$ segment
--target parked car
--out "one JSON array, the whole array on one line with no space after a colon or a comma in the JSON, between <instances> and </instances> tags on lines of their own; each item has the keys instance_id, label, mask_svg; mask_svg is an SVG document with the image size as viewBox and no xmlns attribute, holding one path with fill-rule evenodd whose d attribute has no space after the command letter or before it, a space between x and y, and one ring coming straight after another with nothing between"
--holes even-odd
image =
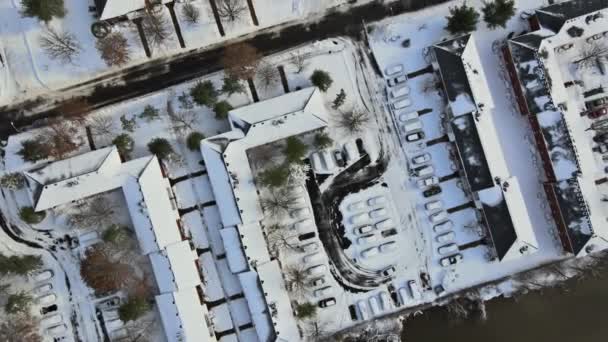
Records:
<instances>
[{"instance_id":1,"label":"parked car","mask_svg":"<svg viewBox=\"0 0 608 342\"><path fill-rule=\"evenodd\" d=\"M392 265L382 270L381 273L384 276L392 276L396 271L395 267Z\"/></svg>"},{"instance_id":2,"label":"parked car","mask_svg":"<svg viewBox=\"0 0 608 342\"><path fill-rule=\"evenodd\" d=\"M302 260L304 264L309 264L318 259L321 255L321 253L319 252L315 252L308 254L303 257Z\"/></svg>"},{"instance_id":3,"label":"parked car","mask_svg":"<svg viewBox=\"0 0 608 342\"><path fill-rule=\"evenodd\" d=\"M37 304L45 306L49 305L53 303L57 300L57 296L53 293L48 293L50 294L47 294L37 298L36 300Z\"/></svg>"},{"instance_id":4,"label":"parked car","mask_svg":"<svg viewBox=\"0 0 608 342\"><path fill-rule=\"evenodd\" d=\"M385 70L385 75L391 77L389 76L393 76L395 77L399 74L403 73L404 69L403 65L401 64L395 64L388 66Z\"/></svg>"},{"instance_id":5,"label":"parked car","mask_svg":"<svg viewBox=\"0 0 608 342\"><path fill-rule=\"evenodd\" d=\"M335 305L336 304L336 300L334 297L330 297L319 301L318 304L319 307L322 308L330 307Z\"/></svg>"},{"instance_id":6,"label":"parked car","mask_svg":"<svg viewBox=\"0 0 608 342\"><path fill-rule=\"evenodd\" d=\"M394 241L389 241L380 245L379 248L381 253L387 253L396 250L397 246L397 243Z\"/></svg>"},{"instance_id":7,"label":"parked car","mask_svg":"<svg viewBox=\"0 0 608 342\"><path fill-rule=\"evenodd\" d=\"M370 225L365 225L360 227L359 227L355 229L355 232L361 235L369 233L373 231L375 229Z\"/></svg>"},{"instance_id":8,"label":"parked car","mask_svg":"<svg viewBox=\"0 0 608 342\"><path fill-rule=\"evenodd\" d=\"M383 291L379 294L381 304L384 311L387 311L391 309L392 307L391 299L390 298L387 292Z\"/></svg>"},{"instance_id":9,"label":"parked car","mask_svg":"<svg viewBox=\"0 0 608 342\"><path fill-rule=\"evenodd\" d=\"M341 150L334 150L333 153L336 164L340 167L344 167L346 164L346 162L344 158L343 151Z\"/></svg>"},{"instance_id":10,"label":"parked car","mask_svg":"<svg viewBox=\"0 0 608 342\"><path fill-rule=\"evenodd\" d=\"M391 228L389 229L388 229L381 231L381 235L384 239L385 238L392 236L397 235L398 232L397 231L395 228Z\"/></svg>"},{"instance_id":11,"label":"parked car","mask_svg":"<svg viewBox=\"0 0 608 342\"><path fill-rule=\"evenodd\" d=\"M437 212L430 215L429 218L432 223L436 224L445 220L448 218L448 215L446 211L442 210L442 211Z\"/></svg>"},{"instance_id":12,"label":"parked car","mask_svg":"<svg viewBox=\"0 0 608 342\"><path fill-rule=\"evenodd\" d=\"M314 232L310 232L298 235L298 239L299 241L303 241L311 239L315 237L316 235L317 234L313 231Z\"/></svg>"},{"instance_id":13,"label":"parked car","mask_svg":"<svg viewBox=\"0 0 608 342\"><path fill-rule=\"evenodd\" d=\"M400 122L404 123L411 120L415 120L419 118L419 115L417 111L414 111L405 113L399 115L398 118Z\"/></svg>"},{"instance_id":14,"label":"parked car","mask_svg":"<svg viewBox=\"0 0 608 342\"><path fill-rule=\"evenodd\" d=\"M413 157L412 159L412 163L415 165L420 165L429 162L431 159L431 155L428 153L424 153Z\"/></svg>"},{"instance_id":15,"label":"parked car","mask_svg":"<svg viewBox=\"0 0 608 342\"><path fill-rule=\"evenodd\" d=\"M412 102L410 98L408 97L401 97L403 98L399 98L395 99L395 101L391 103L391 107L393 110L397 110L402 109L408 107L412 105Z\"/></svg>"},{"instance_id":16,"label":"parked car","mask_svg":"<svg viewBox=\"0 0 608 342\"><path fill-rule=\"evenodd\" d=\"M433 177L422 178L424 179L419 179L417 182L419 188L426 188L435 185L439 184L439 178L435 176L431 176Z\"/></svg>"},{"instance_id":17,"label":"parked car","mask_svg":"<svg viewBox=\"0 0 608 342\"><path fill-rule=\"evenodd\" d=\"M376 209L369 212L369 217L374 218L374 219L377 218L383 217L388 215L388 211L384 208L378 208L380 209Z\"/></svg>"},{"instance_id":18,"label":"parked car","mask_svg":"<svg viewBox=\"0 0 608 342\"><path fill-rule=\"evenodd\" d=\"M316 251L319 247L319 244L316 242L311 242L306 244L305 244L300 247L303 252L308 253Z\"/></svg>"},{"instance_id":19,"label":"parked car","mask_svg":"<svg viewBox=\"0 0 608 342\"><path fill-rule=\"evenodd\" d=\"M409 297L407 288L405 287L401 287L398 291L399 296L401 301L401 304L404 305L409 301Z\"/></svg>"},{"instance_id":20,"label":"parked car","mask_svg":"<svg viewBox=\"0 0 608 342\"><path fill-rule=\"evenodd\" d=\"M434 212L443 208L443 202L440 200L435 200L427 202L425 205L424 204L426 210L430 212Z\"/></svg>"},{"instance_id":21,"label":"parked car","mask_svg":"<svg viewBox=\"0 0 608 342\"><path fill-rule=\"evenodd\" d=\"M589 109L591 109L608 104L608 97L604 97L589 101L591 102L587 102L591 105Z\"/></svg>"},{"instance_id":22,"label":"parked car","mask_svg":"<svg viewBox=\"0 0 608 342\"><path fill-rule=\"evenodd\" d=\"M447 255L458 251L459 250L458 245L454 243L450 243L439 247L438 249L438 253L441 255Z\"/></svg>"},{"instance_id":23,"label":"parked car","mask_svg":"<svg viewBox=\"0 0 608 342\"><path fill-rule=\"evenodd\" d=\"M389 228L394 227L394 225L393 220L389 218L381 221L375 224L376 229L382 230L385 229Z\"/></svg>"},{"instance_id":24,"label":"parked car","mask_svg":"<svg viewBox=\"0 0 608 342\"><path fill-rule=\"evenodd\" d=\"M333 292L333 288L331 286L327 286L314 290L313 292L313 296L316 297L324 297L328 295L332 292Z\"/></svg>"},{"instance_id":25,"label":"parked car","mask_svg":"<svg viewBox=\"0 0 608 342\"><path fill-rule=\"evenodd\" d=\"M61 325L56 325L48 328L46 331L47 334L54 337L57 336L64 334L67 330L67 326L64 324L59 324Z\"/></svg>"},{"instance_id":26,"label":"parked car","mask_svg":"<svg viewBox=\"0 0 608 342\"><path fill-rule=\"evenodd\" d=\"M379 195L381 196L376 196L369 199L368 200L367 202L368 206L372 207L385 204L387 202L386 197Z\"/></svg>"},{"instance_id":27,"label":"parked car","mask_svg":"<svg viewBox=\"0 0 608 342\"><path fill-rule=\"evenodd\" d=\"M414 120L407 121L402 127L403 130L406 134L411 133L422 130L423 126L422 121L418 119L414 119Z\"/></svg>"},{"instance_id":28,"label":"parked car","mask_svg":"<svg viewBox=\"0 0 608 342\"><path fill-rule=\"evenodd\" d=\"M425 136L424 132L420 131L418 132L413 133L406 135L406 137L405 138L407 142L413 142L421 140L425 138Z\"/></svg>"},{"instance_id":29,"label":"parked car","mask_svg":"<svg viewBox=\"0 0 608 342\"><path fill-rule=\"evenodd\" d=\"M366 244L378 241L379 237L376 234L372 233L370 234L364 235L358 238L357 241L358 244Z\"/></svg>"},{"instance_id":30,"label":"parked car","mask_svg":"<svg viewBox=\"0 0 608 342\"><path fill-rule=\"evenodd\" d=\"M306 270L307 274L312 276L315 275L320 275L326 272L327 268L327 266L323 264L319 264L319 265L312 266L310 267Z\"/></svg>"},{"instance_id":31,"label":"parked car","mask_svg":"<svg viewBox=\"0 0 608 342\"><path fill-rule=\"evenodd\" d=\"M63 322L63 319L61 314L52 314L54 315L50 315L43 317L40 321L40 325L43 326L54 326L59 324Z\"/></svg>"},{"instance_id":32,"label":"parked car","mask_svg":"<svg viewBox=\"0 0 608 342\"><path fill-rule=\"evenodd\" d=\"M605 115L608 114L608 108L604 107L604 108L597 109L590 112L589 112L587 116L592 119L595 119Z\"/></svg>"},{"instance_id":33,"label":"parked car","mask_svg":"<svg viewBox=\"0 0 608 342\"><path fill-rule=\"evenodd\" d=\"M448 243L453 241L455 237L455 233L453 231L449 231L447 232L436 236L436 241L439 243L443 244Z\"/></svg>"},{"instance_id":34,"label":"parked car","mask_svg":"<svg viewBox=\"0 0 608 342\"><path fill-rule=\"evenodd\" d=\"M308 218L309 219L306 219L296 222L293 226L295 230L303 230L308 228L312 228L314 227L314 223L312 219Z\"/></svg>"},{"instance_id":35,"label":"parked car","mask_svg":"<svg viewBox=\"0 0 608 342\"><path fill-rule=\"evenodd\" d=\"M295 209L290 212L290 216L295 219L301 219L301 220L309 217L310 213L310 212L309 208L298 208L296 209Z\"/></svg>"},{"instance_id":36,"label":"parked car","mask_svg":"<svg viewBox=\"0 0 608 342\"><path fill-rule=\"evenodd\" d=\"M410 88L406 84L402 84L393 88L388 91L389 94L391 99L394 99L406 96L410 93Z\"/></svg>"},{"instance_id":37,"label":"parked car","mask_svg":"<svg viewBox=\"0 0 608 342\"><path fill-rule=\"evenodd\" d=\"M432 186L429 188L423 191L423 196L427 198L441 193L442 191L441 187L437 185L438 186Z\"/></svg>"},{"instance_id":38,"label":"parked car","mask_svg":"<svg viewBox=\"0 0 608 342\"><path fill-rule=\"evenodd\" d=\"M423 177L432 176L434 173L434 169L432 165L429 165L425 166L419 167L413 170L416 177Z\"/></svg>"},{"instance_id":39,"label":"parked car","mask_svg":"<svg viewBox=\"0 0 608 342\"><path fill-rule=\"evenodd\" d=\"M403 74L404 75L399 75L395 77L389 78L387 81L388 86L391 87L401 84L406 82L408 78L407 75Z\"/></svg>"},{"instance_id":40,"label":"parked car","mask_svg":"<svg viewBox=\"0 0 608 342\"><path fill-rule=\"evenodd\" d=\"M311 280L309 285L312 287L318 287L326 283L326 280L324 276L320 276L322 277L318 277L312 280Z\"/></svg>"},{"instance_id":41,"label":"parked car","mask_svg":"<svg viewBox=\"0 0 608 342\"><path fill-rule=\"evenodd\" d=\"M373 316L377 316L381 314L381 311L377 296L373 296L368 299L368 300L371 310Z\"/></svg>"},{"instance_id":42,"label":"parked car","mask_svg":"<svg viewBox=\"0 0 608 342\"><path fill-rule=\"evenodd\" d=\"M46 293L50 292L53 288L52 284L48 283L41 285L33 289L32 294L33 292L34 296L39 296Z\"/></svg>"},{"instance_id":43,"label":"parked car","mask_svg":"<svg viewBox=\"0 0 608 342\"><path fill-rule=\"evenodd\" d=\"M370 318L369 310L367 304L368 303L364 300L362 299L357 302L357 306L360 316L361 320L366 320Z\"/></svg>"},{"instance_id":44,"label":"parked car","mask_svg":"<svg viewBox=\"0 0 608 342\"><path fill-rule=\"evenodd\" d=\"M365 259L375 256L379 254L379 250L378 247L375 246L367 249L361 252L361 257Z\"/></svg>"},{"instance_id":45,"label":"parked car","mask_svg":"<svg viewBox=\"0 0 608 342\"><path fill-rule=\"evenodd\" d=\"M367 208L365 202L363 201L355 201L357 202L350 203L347 208L348 208L349 211L354 212L360 211L365 209Z\"/></svg>"},{"instance_id":46,"label":"parked car","mask_svg":"<svg viewBox=\"0 0 608 342\"><path fill-rule=\"evenodd\" d=\"M442 296L445 292L445 287L444 289L443 285L439 284L434 287L434 291L437 296Z\"/></svg>"},{"instance_id":47,"label":"parked car","mask_svg":"<svg viewBox=\"0 0 608 342\"><path fill-rule=\"evenodd\" d=\"M360 224L366 222L370 219L370 215L368 213L364 212L365 213L361 213L351 216L350 219L351 223L354 224Z\"/></svg>"},{"instance_id":48,"label":"parked car","mask_svg":"<svg viewBox=\"0 0 608 342\"><path fill-rule=\"evenodd\" d=\"M421 291L419 286L415 280L410 280L408 283L409 288L412 296L415 300L420 300L422 296L421 295Z\"/></svg>"},{"instance_id":49,"label":"parked car","mask_svg":"<svg viewBox=\"0 0 608 342\"><path fill-rule=\"evenodd\" d=\"M462 254L459 253L457 254L442 258L440 261L440 265L444 267L448 267L448 266L457 264L461 262L463 258Z\"/></svg>"},{"instance_id":50,"label":"parked car","mask_svg":"<svg viewBox=\"0 0 608 342\"><path fill-rule=\"evenodd\" d=\"M54 274L54 273L52 270L48 269L47 270L43 270L39 272L36 273L33 278L35 282L41 282L49 280L53 278Z\"/></svg>"}]
</instances>

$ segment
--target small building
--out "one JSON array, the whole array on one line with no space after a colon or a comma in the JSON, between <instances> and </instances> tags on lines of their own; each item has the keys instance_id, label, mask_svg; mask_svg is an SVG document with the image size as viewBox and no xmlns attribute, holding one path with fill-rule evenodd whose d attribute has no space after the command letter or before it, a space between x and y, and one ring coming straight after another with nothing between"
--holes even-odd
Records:
<instances>
[{"instance_id":1,"label":"small building","mask_svg":"<svg viewBox=\"0 0 608 342\"><path fill-rule=\"evenodd\" d=\"M94 0L96 12L98 17L101 21L115 20L122 17L126 17L128 14L140 11L150 6L161 5L172 2L174 0Z\"/></svg>"}]
</instances>

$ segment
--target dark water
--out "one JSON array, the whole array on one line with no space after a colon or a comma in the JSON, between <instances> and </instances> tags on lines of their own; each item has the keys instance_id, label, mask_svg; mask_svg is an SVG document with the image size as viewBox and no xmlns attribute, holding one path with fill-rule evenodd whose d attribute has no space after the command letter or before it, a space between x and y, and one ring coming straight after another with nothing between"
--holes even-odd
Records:
<instances>
[{"instance_id":1,"label":"dark water","mask_svg":"<svg viewBox=\"0 0 608 342\"><path fill-rule=\"evenodd\" d=\"M472 342L608 342L608 276L601 279L587 279L581 282L570 282L565 291L561 289L550 289L521 296L517 299L497 299L487 303L487 320L483 321L473 319L457 322L450 320L444 310L429 310L425 314L410 320L406 324L403 335L403 342L433 342L437 341Z\"/></svg>"}]
</instances>

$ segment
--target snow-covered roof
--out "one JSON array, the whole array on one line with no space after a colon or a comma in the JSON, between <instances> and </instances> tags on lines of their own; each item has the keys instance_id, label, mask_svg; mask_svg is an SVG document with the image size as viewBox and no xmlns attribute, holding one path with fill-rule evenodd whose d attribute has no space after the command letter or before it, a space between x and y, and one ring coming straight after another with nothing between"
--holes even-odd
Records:
<instances>
[{"instance_id":1,"label":"snow-covered roof","mask_svg":"<svg viewBox=\"0 0 608 342\"><path fill-rule=\"evenodd\" d=\"M247 224L239 225L239 231L242 237L241 241L243 245L245 254L249 262L259 264L270 261L270 257L263 231L259 223L251 223Z\"/></svg>"},{"instance_id":2,"label":"snow-covered roof","mask_svg":"<svg viewBox=\"0 0 608 342\"><path fill-rule=\"evenodd\" d=\"M164 250L149 254L160 293L179 291L197 286L201 283L200 275L195 262L198 258L196 254L191 248L189 242L184 240L168 246Z\"/></svg>"},{"instance_id":3,"label":"snow-covered roof","mask_svg":"<svg viewBox=\"0 0 608 342\"><path fill-rule=\"evenodd\" d=\"M212 341L216 340L212 330L209 327L209 321L207 316L205 307L199 298L200 298L195 288L188 289L156 296L156 303L161 316L164 330L168 341L182 341L187 342Z\"/></svg>"},{"instance_id":4,"label":"snow-covered roof","mask_svg":"<svg viewBox=\"0 0 608 342\"><path fill-rule=\"evenodd\" d=\"M125 15L132 12L144 9L146 6L146 0L104 0L97 3L97 7L98 6L102 5L102 9L98 8L98 13L101 11L100 20L106 20ZM154 0L149 3L160 3L165 4L170 2L174 0Z\"/></svg>"},{"instance_id":5,"label":"snow-covered roof","mask_svg":"<svg viewBox=\"0 0 608 342\"><path fill-rule=\"evenodd\" d=\"M235 227L228 227L220 230L220 234L223 242L229 267L232 273L239 273L248 270L248 265L242 249L242 245L240 241L239 234Z\"/></svg>"},{"instance_id":6,"label":"snow-covered roof","mask_svg":"<svg viewBox=\"0 0 608 342\"><path fill-rule=\"evenodd\" d=\"M586 22L593 20L593 16L588 15L594 12L602 10L608 7L608 0L573 0L556 3L536 10L537 17L541 26L548 28L556 32L560 30L565 23L577 18L584 17Z\"/></svg>"},{"instance_id":7,"label":"snow-covered roof","mask_svg":"<svg viewBox=\"0 0 608 342\"><path fill-rule=\"evenodd\" d=\"M252 319L259 341L273 341L275 336L272 322L269 313L265 297L259 282L258 272L253 271L249 271L238 274L238 277L242 287Z\"/></svg>"}]
</instances>

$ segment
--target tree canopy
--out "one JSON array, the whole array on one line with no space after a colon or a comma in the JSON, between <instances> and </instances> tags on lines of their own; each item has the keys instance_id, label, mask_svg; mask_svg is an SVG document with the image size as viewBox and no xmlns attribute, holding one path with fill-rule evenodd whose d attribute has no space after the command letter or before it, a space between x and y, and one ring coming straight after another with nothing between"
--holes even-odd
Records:
<instances>
[{"instance_id":1,"label":"tree canopy","mask_svg":"<svg viewBox=\"0 0 608 342\"><path fill-rule=\"evenodd\" d=\"M321 70L316 69L313 73L310 79L312 84L317 87L322 91L325 92L329 89L333 82L333 80L329 74L328 72Z\"/></svg>"},{"instance_id":2,"label":"tree canopy","mask_svg":"<svg viewBox=\"0 0 608 342\"><path fill-rule=\"evenodd\" d=\"M147 144L148 148L151 153L156 155L159 159L164 159L170 156L174 151L169 141L163 138L154 138Z\"/></svg>"},{"instance_id":3,"label":"tree canopy","mask_svg":"<svg viewBox=\"0 0 608 342\"><path fill-rule=\"evenodd\" d=\"M195 102L199 105L203 105L211 107L217 102L218 92L211 81L205 81L203 82L199 82L190 90L190 94Z\"/></svg>"},{"instance_id":4,"label":"tree canopy","mask_svg":"<svg viewBox=\"0 0 608 342\"><path fill-rule=\"evenodd\" d=\"M22 12L21 11L22 16L27 17L37 17L41 20L46 22L50 21L54 17L64 18L66 12L63 0L21 0Z\"/></svg>"},{"instance_id":5,"label":"tree canopy","mask_svg":"<svg viewBox=\"0 0 608 342\"><path fill-rule=\"evenodd\" d=\"M507 22L515 13L516 9L514 0L495 0L488 2L484 3L484 7L482 8L483 16L484 21L485 21L490 29L494 29L498 27L506 27Z\"/></svg>"},{"instance_id":6,"label":"tree canopy","mask_svg":"<svg viewBox=\"0 0 608 342\"><path fill-rule=\"evenodd\" d=\"M300 162L302 158L306 155L308 149L307 145L302 142L301 140L294 136L290 136L292 137L287 138L286 145L284 149L285 154L288 162L292 163L293 162Z\"/></svg>"},{"instance_id":7,"label":"tree canopy","mask_svg":"<svg viewBox=\"0 0 608 342\"><path fill-rule=\"evenodd\" d=\"M460 6L450 7L449 11L450 15L446 18L448 22L445 28L448 31L453 34L465 33L470 32L475 30L479 19L479 14L472 6L467 6L466 2L463 2Z\"/></svg>"}]
</instances>

